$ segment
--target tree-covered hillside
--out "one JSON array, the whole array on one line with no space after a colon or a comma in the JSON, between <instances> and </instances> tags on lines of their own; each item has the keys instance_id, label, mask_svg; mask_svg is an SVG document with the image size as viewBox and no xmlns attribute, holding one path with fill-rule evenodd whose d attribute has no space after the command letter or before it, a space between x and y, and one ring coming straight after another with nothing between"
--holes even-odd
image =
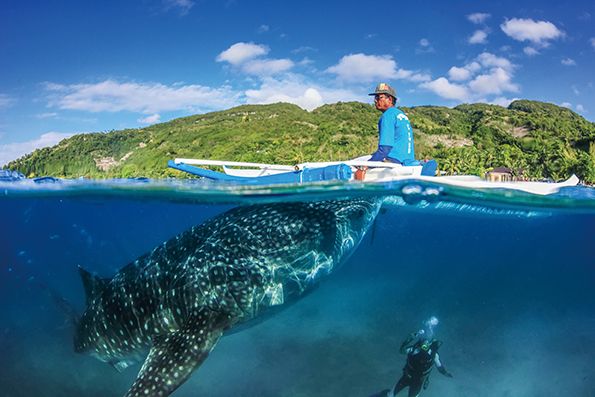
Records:
<instances>
[{"instance_id":1,"label":"tree-covered hillside","mask_svg":"<svg viewBox=\"0 0 595 397\"><path fill-rule=\"evenodd\" d=\"M87 177L97 178L146 176L151 177L182 176L179 172L166 168L167 160L178 157L288 164L310 161L342 160L374 152L377 144L376 124L380 113L368 104L352 102L326 105L309 112L291 104L245 105L223 111L185 117L145 128L77 135L61 142L54 147L41 149L10 163L7 168L20 171L28 176ZM466 104L452 108L428 106L404 108L414 127L417 158L436 158L440 170L450 174L459 173L483 175L488 170L500 166L524 170L525 175L533 179L550 178L556 180L565 178L574 173L587 182L595 183L595 125L568 109L541 102L518 100L507 108L484 104Z\"/></svg>"}]
</instances>

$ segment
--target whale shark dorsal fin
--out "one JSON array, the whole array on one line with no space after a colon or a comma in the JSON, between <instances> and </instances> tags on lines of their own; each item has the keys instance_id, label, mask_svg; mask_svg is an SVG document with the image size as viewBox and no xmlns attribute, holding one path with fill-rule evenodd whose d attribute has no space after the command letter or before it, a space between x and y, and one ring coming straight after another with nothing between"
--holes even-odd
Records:
<instances>
[{"instance_id":1,"label":"whale shark dorsal fin","mask_svg":"<svg viewBox=\"0 0 595 397\"><path fill-rule=\"evenodd\" d=\"M89 272L80 266L78 268L82 281L86 296L86 300L87 304L104 289L108 281L97 276Z\"/></svg>"},{"instance_id":2,"label":"whale shark dorsal fin","mask_svg":"<svg viewBox=\"0 0 595 397\"><path fill-rule=\"evenodd\" d=\"M222 335L225 328L224 323L219 314L204 307L191 315L191 316L179 330L154 337L152 346L134 383L125 397L138 397L150 395L155 396L167 396L177 389L207 357Z\"/></svg>"}]
</instances>

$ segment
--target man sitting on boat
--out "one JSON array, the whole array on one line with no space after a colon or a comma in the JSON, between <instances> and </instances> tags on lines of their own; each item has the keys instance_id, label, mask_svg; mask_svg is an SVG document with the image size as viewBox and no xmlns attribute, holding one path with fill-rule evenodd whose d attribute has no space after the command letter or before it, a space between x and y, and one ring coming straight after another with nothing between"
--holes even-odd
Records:
<instances>
[{"instance_id":1,"label":"man sitting on boat","mask_svg":"<svg viewBox=\"0 0 595 397\"><path fill-rule=\"evenodd\" d=\"M383 113L378 122L379 140L378 149L372 156L370 161L382 161L386 160L405 165L415 161L413 132L408 118L405 113L396 106L396 91L389 85L385 83L379 83L374 92L369 94L374 96L375 107Z\"/></svg>"},{"instance_id":2,"label":"man sitting on boat","mask_svg":"<svg viewBox=\"0 0 595 397\"><path fill-rule=\"evenodd\" d=\"M387 161L405 165L416 165L419 163L415 160L414 147L414 141L413 132L408 118L403 111L396 107L396 90L386 83L379 83L374 92L369 94L374 96L374 103L376 108L383 113L378 122L379 141L377 151L371 155L370 161ZM356 171L355 179L362 180L364 179L367 167L362 167Z\"/></svg>"}]
</instances>

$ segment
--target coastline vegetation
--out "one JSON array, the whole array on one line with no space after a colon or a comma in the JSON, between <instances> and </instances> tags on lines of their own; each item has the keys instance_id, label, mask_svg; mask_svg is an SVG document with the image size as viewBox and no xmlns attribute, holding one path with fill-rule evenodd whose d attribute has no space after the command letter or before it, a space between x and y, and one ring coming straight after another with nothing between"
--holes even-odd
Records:
<instances>
[{"instance_id":1,"label":"coastline vegetation","mask_svg":"<svg viewBox=\"0 0 595 397\"><path fill-rule=\"evenodd\" d=\"M372 105L357 102L339 103L321 106L310 113L293 104L244 105L222 111L185 117L143 128L75 135L52 147L40 149L8 164L6 168L19 171L30 177L40 176L105 178L136 177L188 177L166 166L167 160L177 157L284 164L293 164L308 161L344 160L374 152L377 144L376 124L380 114ZM484 104L463 104L453 108L430 106L402 108L408 116L414 129L417 159L435 158L439 165L439 170L447 174L471 174L482 175L495 167L504 166L535 180L543 179L562 180L574 174L587 183L595 183L595 125L569 109L538 101L516 100L506 107Z\"/></svg>"}]
</instances>

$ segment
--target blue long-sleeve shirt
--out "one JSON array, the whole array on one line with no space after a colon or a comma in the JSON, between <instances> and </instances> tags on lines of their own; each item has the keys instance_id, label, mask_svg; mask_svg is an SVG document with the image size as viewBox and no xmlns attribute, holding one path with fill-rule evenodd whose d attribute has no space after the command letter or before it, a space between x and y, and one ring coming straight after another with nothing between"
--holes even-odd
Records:
<instances>
[{"instance_id":1,"label":"blue long-sleeve shirt","mask_svg":"<svg viewBox=\"0 0 595 397\"><path fill-rule=\"evenodd\" d=\"M378 122L379 140L378 150L372 156L370 161L384 161L385 159L407 165L415 161L413 132L409 121L405 113L396 107L391 107L384 112Z\"/></svg>"}]
</instances>

